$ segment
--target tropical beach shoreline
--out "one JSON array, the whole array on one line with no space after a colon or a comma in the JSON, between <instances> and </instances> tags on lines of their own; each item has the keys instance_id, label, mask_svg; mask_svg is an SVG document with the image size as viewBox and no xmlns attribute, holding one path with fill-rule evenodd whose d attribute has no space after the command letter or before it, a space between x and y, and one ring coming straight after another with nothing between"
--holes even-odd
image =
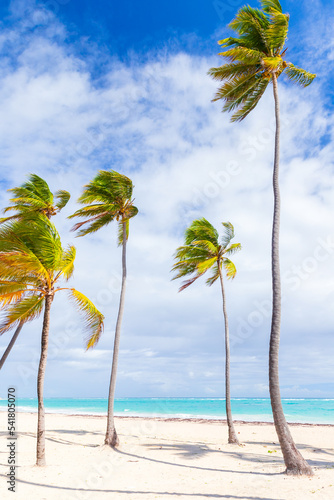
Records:
<instances>
[{"instance_id":1,"label":"tropical beach shoreline","mask_svg":"<svg viewBox=\"0 0 334 500\"><path fill-rule=\"evenodd\" d=\"M39 500L60 498L66 500L73 499L155 499L176 498L187 499L220 498L274 500L286 500L316 498L323 500L334 498L334 425L318 424L292 424L292 433L299 448L312 466L315 474L312 478L289 477L283 474L284 464L274 427L266 422L248 422L236 421L235 426L242 446L228 445L226 422L214 420L150 417L116 417L116 424L121 446L116 450L103 446L106 422L106 417L89 415L69 415L50 413L46 414L46 467L35 467L37 415L31 412L17 412L17 461L15 498L21 500L28 498ZM12 492L7 490L6 477L8 471L7 454L6 412L0 413L1 432L1 499L13 498Z\"/></svg>"}]
</instances>

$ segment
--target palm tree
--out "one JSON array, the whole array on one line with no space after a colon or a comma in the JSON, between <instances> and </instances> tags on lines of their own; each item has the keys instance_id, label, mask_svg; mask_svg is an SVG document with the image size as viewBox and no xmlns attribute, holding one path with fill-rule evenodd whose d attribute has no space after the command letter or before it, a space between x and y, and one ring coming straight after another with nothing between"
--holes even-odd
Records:
<instances>
[{"instance_id":1,"label":"palm tree","mask_svg":"<svg viewBox=\"0 0 334 500\"><path fill-rule=\"evenodd\" d=\"M85 220L76 224L73 228L74 231L80 229L79 236L83 236L94 232L106 225L115 220L118 222L118 237L119 245L122 245L122 281L118 314L115 332L113 355L108 401L107 427L105 439L105 444L114 447L119 446L119 439L116 431L114 419L114 404L117 370L119 350L121 326L123 315L127 272L126 263L126 246L129 230L129 219L137 215L138 209L134 206L132 197L133 189L132 181L127 177L114 171L110 171L100 170L96 176L90 183L86 185L83 192L78 201L86 206L78 210L68 218L78 217L85 218Z\"/></svg>"},{"instance_id":2,"label":"palm tree","mask_svg":"<svg viewBox=\"0 0 334 500\"><path fill-rule=\"evenodd\" d=\"M226 410L228 429L228 442L231 443L239 444L233 423L231 408L230 393L230 359L229 330L222 268L224 268L228 279L234 279L236 272L236 268L234 264L228 257L242 249L239 243L230 244L234 236L234 230L233 225L229 222L223 223L224 229L224 234L219 242L219 232L204 218L195 220L185 232L185 245L178 248L175 254L175 263L172 270L178 272L173 279L189 277L178 290L181 291L188 287L209 270L212 269L212 275L205 281L210 287L219 277L221 286L223 305L223 312L225 324L225 388Z\"/></svg>"},{"instance_id":3,"label":"palm tree","mask_svg":"<svg viewBox=\"0 0 334 500\"><path fill-rule=\"evenodd\" d=\"M279 182L279 148L280 124L277 78L284 73L290 81L304 87L308 86L316 76L287 62L285 58L287 51L285 44L288 32L289 14L283 14L279 0L261 0L262 10L245 6L239 9L236 17L228 26L237 33L235 37L229 37L219 42L224 50L220 55L226 58L227 63L217 68L211 68L209 74L215 79L223 82L214 99L224 101L223 111L235 111L230 121L241 121L254 109L264 93L269 83L272 82L275 107L276 127L273 177L274 207L272 237L272 278L273 300L269 361L269 388L274 421L284 458L287 473L297 475L303 474L312 475L312 470L296 448L285 418L281 401L279 383L279 367L278 363L281 319L281 292L279 252L280 201Z\"/></svg>"},{"instance_id":4,"label":"palm tree","mask_svg":"<svg viewBox=\"0 0 334 500\"><path fill-rule=\"evenodd\" d=\"M9 200L13 203L4 209L4 213L11 211L16 211L17 213L8 217L0 218L0 224L13 220L22 220L27 217L30 218L35 214L43 214L49 219L60 211L66 205L70 198L70 194L66 191L62 190L58 191L53 195L46 181L35 174L31 174L28 181L21 186L7 191L14 193L14 197ZM7 347L0 361L0 370L1 370L10 352L14 345L23 326L21 322L17 327L12 338ZM54 199L59 200L54 204Z\"/></svg>"},{"instance_id":5,"label":"palm tree","mask_svg":"<svg viewBox=\"0 0 334 500\"><path fill-rule=\"evenodd\" d=\"M73 288L60 286L61 279L67 281L73 274L76 251L73 246L63 249L59 236L53 224L43 217L34 217L30 220L20 221L4 224L0 230L0 304L5 311L5 315L0 326L0 334L36 318L40 315L44 306L44 315L41 342L41 353L38 372L37 388L38 402L37 451L36 465L41 466L45 465L45 415L43 399L44 379L47 357L51 305L56 292L66 289L77 307L85 316L85 325L88 332L87 349L94 346L98 341L103 330L103 316L88 298Z\"/></svg>"}]
</instances>

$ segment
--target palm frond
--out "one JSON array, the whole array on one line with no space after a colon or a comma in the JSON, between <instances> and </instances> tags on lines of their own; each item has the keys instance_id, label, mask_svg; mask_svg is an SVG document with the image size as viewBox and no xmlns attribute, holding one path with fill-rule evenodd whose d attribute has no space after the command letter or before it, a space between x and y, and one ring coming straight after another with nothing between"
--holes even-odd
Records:
<instances>
[{"instance_id":1,"label":"palm frond","mask_svg":"<svg viewBox=\"0 0 334 500\"><path fill-rule=\"evenodd\" d=\"M79 197L78 202L85 204L89 204L99 202L113 203L118 204L120 200L131 200L133 189L132 181L127 177L115 171L110 171L100 170L94 179L90 183L85 186L83 194Z\"/></svg>"},{"instance_id":2,"label":"palm frond","mask_svg":"<svg viewBox=\"0 0 334 500\"><path fill-rule=\"evenodd\" d=\"M14 251L12 252L0 252L0 257L2 266L2 270L4 271L3 277L6 278L12 273L18 276L27 275L38 275L42 276L46 278L48 275L46 269L40 261L32 252L24 253ZM15 271L10 268L15 267Z\"/></svg>"},{"instance_id":3,"label":"palm frond","mask_svg":"<svg viewBox=\"0 0 334 500\"><path fill-rule=\"evenodd\" d=\"M288 63L288 64L285 70L285 73L292 82L297 84L302 87L306 87L306 86L310 85L316 76L316 75L308 72L302 69L295 66L291 63Z\"/></svg>"},{"instance_id":4,"label":"palm frond","mask_svg":"<svg viewBox=\"0 0 334 500\"><path fill-rule=\"evenodd\" d=\"M197 262L192 262L182 261L184 262L179 262L173 265L172 267L172 271L178 271L176 275L171 279L173 280L178 279L182 277L188 276L196 272L196 268Z\"/></svg>"},{"instance_id":5,"label":"palm frond","mask_svg":"<svg viewBox=\"0 0 334 500\"><path fill-rule=\"evenodd\" d=\"M265 31L269 24L269 22L266 16L261 10L252 8L249 6L245 6L240 8L234 20L230 21L229 27L237 32L238 34L246 36L251 40L253 46L259 48L262 52L266 52L267 48L265 35Z\"/></svg>"},{"instance_id":6,"label":"palm frond","mask_svg":"<svg viewBox=\"0 0 334 500\"><path fill-rule=\"evenodd\" d=\"M103 331L104 325L104 317L91 301L82 293L74 289L69 289L70 296L79 310L84 316L85 320L85 328L88 333L86 348L88 349L95 346L98 342Z\"/></svg>"},{"instance_id":7,"label":"palm frond","mask_svg":"<svg viewBox=\"0 0 334 500\"><path fill-rule=\"evenodd\" d=\"M61 270L61 273L67 281L72 275L74 270L74 262L76 255L76 248L73 246L69 246L69 247L63 254L62 258L62 262L60 266Z\"/></svg>"},{"instance_id":8,"label":"palm frond","mask_svg":"<svg viewBox=\"0 0 334 500\"><path fill-rule=\"evenodd\" d=\"M261 0L261 2L262 10L267 13L272 13L270 12L277 11L278 13L282 13L282 8L280 3L279 0Z\"/></svg>"},{"instance_id":9,"label":"palm frond","mask_svg":"<svg viewBox=\"0 0 334 500\"><path fill-rule=\"evenodd\" d=\"M196 276L188 280L184 281L180 288L179 287L179 292L183 291L196 281L201 275L196 275Z\"/></svg>"},{"instance_id":10,"label":"palm frond","mask_svg":"<svg viewBox=\"0 0 334 500\"><path fill-rule=\"evenodd\" d=\"M194 220L187 230L185 232L185 244L189 245L193 243L193 241L200 240L207 240L214 244L214 245L218 246L218 241L219 235L215 228L204 218Z\"/></svg>"},{"instance_id":11,"label":"palm frond","mask_svg":"<svg viewBox=\"0 0 334 500\"><path fill-rule=\"evenodd\" d=\"M101 203L99 204L92 204L83 207L79 209L73 214L67 217L70 219L77 217L92 217L92 218L109 213L113 213L115 218L117 216L119 208L114 204Z\"/></svg>"},{"instance_id":12,"label":"palm frond","mask_svg":"<svg viewBox=\"0 0 334 500\"><path fill-rule=\"evenodd\" d=\"M217 261L217 257L216 256L199 263L198 263L196 267L199 274L201 275L203 274L213 266Z\"/></svg>"},{"instance_id":13,"label":"palm frond","mask_svg":"<svg viewBox=\"0 0 334 500\"><path fill-rule=\"evenodd\" d=\"M139 211L137 207L131 204L125 209L124 216L127 220L134 217L138 214Z\"/></svg>"},{"instance_id":14,"label":"palm frond","mask_svg":"<svg viewBox=\"0 0 334 500\"><path fill-rule=\"evenodd\" d=\"M211 241L207 240L196 240L192 242L192 245L194 245L197 247L199 247L208 251L209 255L215 255L218 253L218 249L216 245L214 245Z\"/></svg>"},{"instance_id":15,"label":"palm frond","mask_svg":"<svg viewBox=\"0 0 334 500\"><path fill-rule=\"evenodd\" d=\"M59 211L66 206L70 198L70 193L67 191L63 190L59 190L55 193L54 197L57 201L58 200L55 206Z\"/></svg>"},{"instance_id":16,"label":"palm frond","mask_svg":"<svg viewBox=\"0 0 334 500\"><path fill-rule=\"evenodd\" d=\"M236 268L233 262L230 260L226 258L224 258L222 262L223 267L224 266L226 273L227 278L230 279L234 279L236 275Z\"/></svg>"},{"instance_id":17,"label":"palm frond","mask_svg":"<svg viewBox=\"0 0 334 500\"><path fill-rule=\"evenodd\" d=\"M224 253L224 256L230 256L236 253L242 249L242 247L240 243L234 243L227 248Z\"/></svg>"},{"instance_id":18,"label":"palm frond","mask_svg":"<svg viewBox=\"0 0 334 500\"><path fill-rule=\"evenodd\" d=\"M283 62L281 57L280 56L274 57L275 56L271 57L264 57L262 60L262 62L266 70L271 71L269 72L275 71L281 66Z\"/></svg>"},{"instance_id":19,"label":"palm frond","mask_svg":"<svg viewBox=\"0 0 334 500\"><path fill-rule=\"evenodd\" d=\"M242 101L242 105L237 112L232 115L231 120L232 122L236 122L241 121L255 108L263 95L267 87L271 77L267 77L260 81L248 95L246 99ZM237 104L240 105L239 101Z\"/></svg>"},{"instance_id":20,"label":"palm frond","mask_svg":"<svg viewBox=\"0 0 334 500\"><path fill-rule=\"evenodd\" d=\"M237 76L250 76L256 73L262 69L260 64L250 64L242 62L237 62L233 63L228 63L219 67L215 68L211 68L207 73L214 79L220 81L224 80L229 79L229 80Z\"/></svg>"},{"instance_id":21,"label":"palm frond","mask_svg":"<svg viewBox=\"0 0 334 500\"><path fill-rule=\"evenodd\" d=\"M86 235L97 231L103 227L107 225L115 219L115 213L105 213L100 215L99 215L85 221L78 223L73 226L72 231L75 231L81 228L82 226L87 224L87 226L79 231L77 236L81 237Z\"/></svg>"},{"instance_id":22,"label":"palm frond","mask_svg":"<svg viewBox=\"0 0 334 500\"><path fill-rule=\"evenodd\" d=\"M279 55L284 46L287 39L288 30L289 26L289 15L280 13L278 11L274 11L271 17L271 22L269 27L266 32L267 43L274 55Z\"/></svg>"},{"instance_id":23,"label":"palm frond","mask_svg":"<svg viewBox=\"0 0 334 500\"><path fill-rule=\"evenodd\" d=\"M246 100L253 90L259 84L259 80L256 73L252 74L242 75L226 81L218 90L212 101L224 100L226 103L224 106L223 111L234 109L235 107L239 106L242 102Z\"/></svg>"},{"instance_id":24,"label":"palm frond","mask_svg":"<svg viewBox=\"0 0 334 500\"><path fill-rule=\"evenodd\" d=\"M42 200L44 200L44 203L53 204L53 195L49 188L47 182L36 174L31 174L29 177L29 181L23 184L21 188L26 189Z\"/></svg>"},{"instance_id":25,"label":"palm frond","mask_svg":"<svg viewBox=\"0 0 334 500\"><path fill-rule=\"evenodd\" d=\"M230 243L230 242L234 237L234 226L229 222L223 222L222 224L224 228L224 233L221 239L223 249L224 248L226 248Z\"/></svg>"},{"instance_id":26,"label":"palm frond","mask_svg":"<svg viewBox=\"0 0 334 500\"><path fill-rule=\"evenodd\" d=\"M34 319L38 317L42 311L44 302L44 296L36 295L31 296L23 299L17 303L10 305L7 309L5 317L3 321L0 325L0 335L19 325L21 322L25 323Z\"/></svg>"},{"instance_id":27,"label":"palm frond","mask_svg":"<svg viewBox=\"0 0 334 500\"><path fill-rule=\"evenodd\" d=\"M22 299L24 295L27 291L27 284L8 281L0 280L0 307L4 308L5 307L14 302L16 302Z\"/></svg>"},{"instance_id":28,"label":"palm frond","mask_svg":"<svg viewBox=\"0 0 334 500\"><path fill-rule=\"evenodd\" d=\"M49 271L58 269L61 262L62 251L63 252L59 235L54 225L45 216L37 216L36 214L31 218L27 219L10 224L3 225L0 230L0 250L2 257L2 261L8 265L12 265L19 266L22 272L30 273L48 278L49 276Z\"/></svg>"},{"instance_id":29,"label":"palm frond","mask_svg":"<svg viewBox=\"0 0 334 500\"><path fill-rule=\"evenodd\" d=\"M255 65L259 64L264 55L263 52L257 50L239 46L237 47L231 48L222 52L218 54L228 59L229 63L234 63L237 61L241 63L251 65Z\"/></svg>"},{"instance_id":30,"label":"palm frond","mask_svg":"<svg viewBox=\"0 0 334 500\"><path fill-rule=\"evenodd\" d=\"M29 211L33 209L39 211L45 208L45 202L36 197L32 197L30 193L28 195L19 197L18 196L9 200L13 203L13 206L6 207L3 211L5 214L9 211L16 210L25 211Z\"/></svg>"},{"instance_id":31,"label":"palm frond","mask_svg":"<svg viewBox=\"0 0 334 500\"><path fill-rule=\"evenodd\" d=\"M216 282L219 277L219 270L217 262L216 264L212 270L212 275L206 280L206 284L209 286L211 286Z\"/></svg>"}]
</instances>

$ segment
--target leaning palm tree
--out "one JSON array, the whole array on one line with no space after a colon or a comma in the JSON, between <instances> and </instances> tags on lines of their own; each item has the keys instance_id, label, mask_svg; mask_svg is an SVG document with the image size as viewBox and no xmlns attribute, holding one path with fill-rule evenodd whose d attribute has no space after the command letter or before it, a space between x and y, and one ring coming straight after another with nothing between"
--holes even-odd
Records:
<instances>
[{"instance_id":1,"label":"leaning palm tree","mask_svg":"<svg viewBox=\"0 0 334 500\"><path fill-rule=\"evenodd\" d=\"M78 308L85 316L88 335L87 344L87 349L95 345L98 341L103 330L103 316L86 296L73 288L61 286L61 279L67 281L73 274L76 251L73 246L63 249L59 236L53 224L43 217L33 219L4 224L0 229L0 304L5 312L0 328L0 334L36 318L41 314L44 306L44 315L41 342L41 353L38 371L37 386L38 403L37 456L36 465L41 466L45 465L45 415L43 399L44 379L47 357L51 305L56 293L61 290L67 290L70 297Z\"/></svg>"},{"instance_id":2,"label":"leaning palm tree","mask_svg":"<svg viewBox=\"0 0 334 500\"><path fill-rule=\"evenodd\" d=\"M178 290L181 291L188 287L209 270L212 270L212 275L205 281L210 287L219 277L221 286L223 306L223 312L225 324L225 388L226 410L228 429L228 442L238 444L239 442L234 427L231 410L230 389L230 359L229 330L227 313L226 308L226 301L222 269L224 268L228 279L233 279L236 274L236 268L233 262L228 258L233 254L242 249L239 243L230 244L234 236L234 230L233 225L229 222L223 223L224 229L224 234L220 240L217 230L204 218L195 220L185 232L185 244L177 249L175 256L176 262L171 270L178 272L173 279L189 277Z\"/></svg>"},{"instance_id":3,"label":"leaning palm tree","mask_svg":"<svg viewBox=\"0 0 334 500\"><path fill-rule=\"evenodd\" d=\"M302 87L308 86L316 76L300 68L285 60L287 49L285 45L288 31L289 15L283 13L279 0L261 0L262 10L244 6L238 12L236 17L228 26L237 33L235 37L229 37L219 42L224 50L221 54L227 62L222 66L210 69L209 74L215 79L223 82L214 99L224 101L223 111L234 111L231 121L241 121L255 108L269 84L272 83L275 106L276 128L273 177L274 207L272 237L272 278L273 300L269 361L269 388L274 421L284 458L287 473L297 475L303 474L310 475L313 471L297 449L288 427L282 407L279 384L279 367L278 363L281 319L281 292L279 252L280 201L279 182L279 147L280 127L279 104L277 80L280 75L285 74L288 79Z\"/></svg>"},{"instance_id":4,"label":"leaning palm tree","mask_svg":"<svg viewBox=\"0 0 334 500\"><path fill-rule=\"evenodd\" d=\"M126 246L129 230L129 219L137 215L138 209L134 206L132 197L133 189L132 181L127 177L114 171L110 171L100 170L96 176L90 183L85 186L84 191L78 200L81 203L86 206L78 210L68 218L78 217L85 218L85 220L76 224L72 230L79 230L79 237L95 232L104 226L115 220L118 222L118 239L119 245L122 245L122 281L118 314L115 331L113 355L108 401L107 427L105 439L105 444L114 447L119 446L119 439L116 431L114 419L114 404L117 370L119 350L121 326L124 309L125 292L127 271L126 264Z\"/></svg>"},{"instance_id":5,"label":"leaning palm tree","mask_svg":"<svg viewBox=\"0 0 334 500\"><path fill-rule=\"evenodd\" d=\"M4 209L3 212L15 211L15 214L4 218L0 218L0 224L10 221L19 220L26 218L30 218L36 214L43 214L49 219L60 211L66 205L70 198L70 194L66 191L60 190L53 194L50 190L47 182L35 174L31 174L28 181L19 187L7 190L15 195L9 200L12 204ZM21 322L17 327L0 361L0 368L1 370L16 341L23 326Z\"/></svg>"}]
</instances>

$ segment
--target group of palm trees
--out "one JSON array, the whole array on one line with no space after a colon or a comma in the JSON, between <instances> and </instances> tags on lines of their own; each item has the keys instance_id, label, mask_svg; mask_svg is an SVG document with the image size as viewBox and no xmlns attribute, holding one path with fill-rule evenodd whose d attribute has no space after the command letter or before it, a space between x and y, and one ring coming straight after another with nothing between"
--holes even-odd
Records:
<instances>
[{"instance_id":1,"label":"group of palm trees","mask_svg":"<svg viewBox=\"0 0 334 500\"><path fill-rule=\"evenodd\" d=\"M5 313L0 328L0 335L15 327L17 328L1 360L2 367L24 324L38 317L44 311L41 341L41 352L37 380L38 413L36 465L45 465L45 414L43 400L44 379L46 366L49 334L51 305L56 292L66 290L76 306L83 313L88 334L86 345L87 349L96 345L103 331L104 317L87 297L73 288L62 286L61 281L67 281L73 276L76 248L70 245L66 250L62 246L60 236L50 218L65 206L70 197L69 193L60 191L53 195L45 181L34 173L22 186L10 190L13 194L10 207L4 208L4 212L15 210L14 215L0 219L0 304ZM113 416L113 409L120 331L124 305L126 274L126 241L128 237L129 220L139 212L133 204L132 197L133 184L129 178L114 171L99 171L93 181L86 185L79 201L84 206L69 217L83 217L85 220L76 224L73 228L81 236L94 232L114 220L119 223L119 242L123 248L123 274L119 313L117 318L109 396L107 427L105 445L118 446L118 439ZM60 201L54 204L55 199Z\"/></svg>"},{"instance_id":2,"label":"group of palm trees","mask_svg":"<svg viewBox=\"0 0 334 500\"><path fill-rule=\"evenodd\" d=\"M5 318L0 327L0 334L16 327L14 335L1 361L1 367L24 324L40 315L44 306L44 316L37 388L38 402L37 465L45 465L45 435L43 393L43 385L47 354L51 304L57 291L66 289L80 311L84 314L88 331L87 348L95 346L102 332L104 318L89 299L75 289L60 286L60 280L67 280L72 276L75 253L73 245L63 250L58 232L49 219L65 206L70 194L61 190L53 196L46 182L36 175L32 175L27 183L13 190L12 205L4 210L16 210L15 216L0 219L0 302L5 311ZM274 207L272 238L272 279L273 301L269 356L269 388L275 426L282 450L287 474L312 475L312 470L295 446L284 415L280 395L278 362L281 314L281 295L279 253L280 200L279 187L279 146L280 126L277 78L284 73L293 82L305 87L313 81L315 75L296 67L285 60L289 15L283 13L279 0L261 0L261 9L246 6L241 8L229 26L237 34L219 42L223 50L220 55L228 61L220 67L210 69L209 74L222 83L214 99L224 101L223 111L234 111L231 121L242 121L255 107L271 81L273 85L276 123L275 147L273 177ZM69 217L85 219L72 228L81 236L93 233L116 219L119 229L119 243L122 247L122 280L119 309L116 325L108 405L107 429L104 444L114 447L119 443L114 421L113 412L121 324L123 315L126 280L126 247L129 231L129 220L139 212L132 200L133 185L129 178L114 171L101 170L85 188L78 201L84 206ZM212 273L206 284L211 285L219 279L222 293L225 328L225 343L226 363L225 370L226 408L229 442L238 444L231 413L229 335L223 275L225 269L227 277L233 279L237 270L229 257L242 248L239 243L230 244L235 234L231 222L223 223L224 233L220 240L216 229L203 217L194 221L185 232L185 243L175 252L174 279L188 277L179 290L185 289L210 269Z\"/></svg>"}]
</instances>

